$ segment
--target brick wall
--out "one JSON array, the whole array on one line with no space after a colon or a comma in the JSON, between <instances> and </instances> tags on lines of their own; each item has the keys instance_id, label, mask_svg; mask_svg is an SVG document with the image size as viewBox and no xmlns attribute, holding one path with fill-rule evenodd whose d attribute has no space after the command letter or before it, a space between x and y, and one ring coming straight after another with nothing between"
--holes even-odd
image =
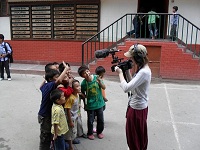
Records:
<instances>
[{"instance_id":1,"label":"brick wall","mask_svg":"<svg viewBox=\"0 0 200 150\"><path fill-rule=\"evenodd\" d=\"M150 62L149 65L152 70L153 77L159 77L167 79L183 79L196 80L200 80L200 70L199 59L194 59L191 54L187 53L186 53L180 48L178 46L175 42L167 42L169 41L164 42L154 41L156 42L148 41L145 42L141 41L127 41L126 40L125 45L117 47L123 51L115 54L120 58L124 58L127 59L123 56L124 52L128 50L131 45L138 43L142 44L146 46L148 51L149 50L158 49L160 46L161 54L158 50L156 53L160 53L160 58L159 63L152 65ZM98 65L101 65L105 67L108 75L116 75L116 73L111 72L110 67L113 65L110 63L112 60L111 56L107 57L107 58L99 60L94 64L90 64L90 68L93 73L95 69ZM154 60L154 57L150 57L150 61ZM159 55L155 55L156 58Z\"/></svg>"},{"instance_id":2,"label":"brick wall","mask_svg":"<svg viewBox=\"0 0 200 150\"><path fill-rule=\"evenodd\" d=\"M12 45L14 53L13 51L13 53L15 62L24 63L36 63L43 64L49 62L53 62L55 61L60 62L63 60L73 65L81 65L82 55L82 50L81 48L82 42L77 42L71 41L73 42L59 41L7 41Z\"/></svg>"},{"instance_id":3,"label":"brick wall","mask_svg":"<svg viewBox=\"0 0 200 150\"><path fill-rule=\"evenodd\" d=\"M123 56L124 52L128 50L130 46L136 43L140 43L146 46L148 50L153 50L157 49L158 50L153 52L160 53L160 59L158 64L154 65L150 64L151 69L152 67L153 76L156 77L175 79L183 79L200 80L200 70L199 59L194 59L191 54L185 53L183 51L175 42L167 42L169 41L164 42L154 41L156 42L148 41L139 41L133 40L135 41L126 41L124 45L117 47L122 51L115 54L120 58L124 58L125 61L127 59ZM14 52L14 58L15 62L24 63L35 63L44 64L48 62L53 62L55 61L60 62L63 60L70 63L72 65L81 65L82 57L82 50L81 48L82 42L78 42L72 41L73 42L59 41L7 41L12 45ZM111 64L112 59L111 55L104 59L99 59L94 63L90 64L91 73L93 72L97 66L101 65L105 67L108 75L116 75L116 73L111 72L111 66L114 64ZM155 58L151 57L150 61ZM159 58L158 55L154 56Z\"/></svg>"}]
</instances>

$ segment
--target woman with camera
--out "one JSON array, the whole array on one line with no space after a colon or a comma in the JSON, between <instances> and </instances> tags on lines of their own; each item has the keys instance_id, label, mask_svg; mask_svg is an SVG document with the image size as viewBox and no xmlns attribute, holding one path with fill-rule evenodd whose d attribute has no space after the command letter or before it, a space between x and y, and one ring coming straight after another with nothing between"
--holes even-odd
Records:
<instances>
[{"instance_id":1,"label":"woman with camera","mask_svg":"<svg viewBox=\"0 0 200 150\"><path fill-rule=\"evenodd\" d=\"M145 150L147 149L148 141L147 125L148 105L148 92L151 80L151 71L148 65L148 60L146 47L140 44L135 44L130 47L128 52L124 53L125 56L131 58L137 67L136 72L133 77L131 76L130 71L131 70L126 70L125 73L126 77L124 77L123 72L124 70L120 69L117 65L114 70L119 74L120 81L120 85L124 92L129 93L127 92L131 92L131 94L129 94L129 100L126 115L127 120L126 121L126 133L127 143L130 150Z\"/></svg>"}]
</instances>

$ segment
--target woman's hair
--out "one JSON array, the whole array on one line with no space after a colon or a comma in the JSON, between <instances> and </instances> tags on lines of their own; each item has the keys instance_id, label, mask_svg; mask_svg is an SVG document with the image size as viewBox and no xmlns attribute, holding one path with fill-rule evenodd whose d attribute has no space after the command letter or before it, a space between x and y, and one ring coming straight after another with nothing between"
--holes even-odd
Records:
<instances>
[{"instance_id":1,"label":"woman's hair","mask_svg":"<svg viewBox=\"0 0 200 150\"><path fill-rule=\"evenodd\" d=\"M136 52L134 56L133 57L133 58L138 67L138 70L135 72L137 72L147 64L148 64L149 61L147 56L143 57L139 56Z\"/></svg>"},{"instance_id":2,"label":"woman's hair","mask_svg":"<svg viewBox=\"0 0 200 150\"><path fill-rule=\"evenodd\" d=\"M100 73L105 73L106 71L104 67L103 66L99 66L95 69L95 73L98 75L102 74Z\"/></svg>"},{"instance_id":3,"label":"woman's hair","mask_svg":"<svg viewBox=\"0 0 200 150\"><path fill-rule=\"evenodd\" d=\"M90 69L85 65L83 65L79 67L78 70L78 74L82 77L83 72L85 72L85 71Z\"/></svg>"},{"instance_id":4,"label":"woman's hair","mask_svg":"<svg viewBox=\"0 0 200 150\"><path fill-rule=\"evenodd\" d=\"M63 91L59 89L57 89L53 90L50 94L50 98L54 104L55 102L56 104L56 100L61 98L61 93L62 95Z\"/></svg>"}]
</instances>

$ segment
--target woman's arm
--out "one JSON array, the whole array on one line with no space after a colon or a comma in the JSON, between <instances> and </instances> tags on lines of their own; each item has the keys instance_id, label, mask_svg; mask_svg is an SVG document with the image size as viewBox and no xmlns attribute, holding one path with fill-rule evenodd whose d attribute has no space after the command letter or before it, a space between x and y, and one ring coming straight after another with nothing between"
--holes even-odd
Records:
<instances>
[{"instance_id":1,"label":"woman's arm","mask_svg":"<svg viewBox=\"0 0 200 150\"><path fill-rule=\"evenodd\" d=\"M124 92L126 93L134 89L143 83L145 78L144 79L144 74L142 72L138 72L135 77L131 79L131 81L127 83L127 82L124 77L123 74L122 70L118 67L115 68L116 71L119 75L120 80L121 84L120 85Z\"/></svg>"}]
</instances>

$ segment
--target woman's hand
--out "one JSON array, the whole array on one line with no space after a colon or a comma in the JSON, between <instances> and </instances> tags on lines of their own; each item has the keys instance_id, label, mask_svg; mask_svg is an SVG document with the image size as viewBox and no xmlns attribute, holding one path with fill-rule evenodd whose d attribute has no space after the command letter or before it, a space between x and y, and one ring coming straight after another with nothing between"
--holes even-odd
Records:
<instances>
[{"instance_id":1,"label":"woman's hand","mask_svg":"<svg viewBox=\"0 0 200 150\"><path fill-rule=\"evenodd\" d=\"M123 73L121 69L117 66L115 68L115 72L119 73L117 74Z\"/></svg>"}]
</instances>

